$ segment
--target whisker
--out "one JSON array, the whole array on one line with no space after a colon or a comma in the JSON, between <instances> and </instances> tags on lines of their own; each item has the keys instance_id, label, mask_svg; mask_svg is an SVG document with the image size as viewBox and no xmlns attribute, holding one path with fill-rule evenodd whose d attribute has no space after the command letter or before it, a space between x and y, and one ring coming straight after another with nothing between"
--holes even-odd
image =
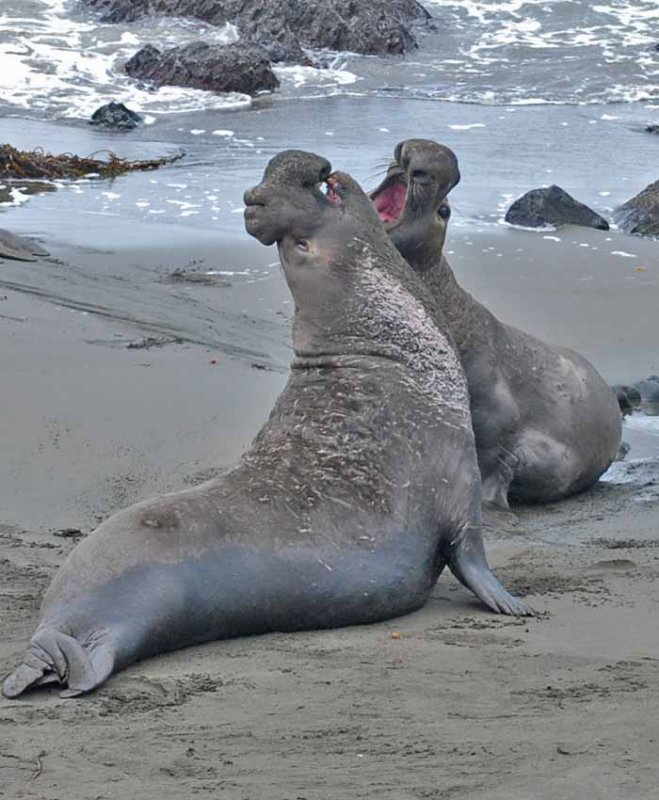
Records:
<instances>
[{"instance_id":1,"label":"whisker","mask_svg":"<svg viewBox=\"0 0 659 800\"><path fill-rule=\"evenodd\" d=\"M388 168L391 164L393 160L391 157L388 157L383 159L379 159L373 162L371 167L380 169L383 168Z\"/></svg>"},{"instance_id":2,"label":"whisker","mask_svg":"<svg viewBox=\"0 0 659 800\"><path fill-rule=\"evenodd\" d=\"M388 169L380 169L382 170L373 171L367 174L366 179L368 181L372 181L376 179L382 179L387 173Z\"/></svg>"}]
</instances>

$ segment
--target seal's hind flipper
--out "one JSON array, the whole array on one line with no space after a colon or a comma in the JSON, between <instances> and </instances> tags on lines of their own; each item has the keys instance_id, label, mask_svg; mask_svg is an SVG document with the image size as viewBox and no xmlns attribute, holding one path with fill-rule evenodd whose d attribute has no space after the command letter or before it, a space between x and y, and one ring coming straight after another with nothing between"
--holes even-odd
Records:
<instances>
[{"instance_id":1,"label":"seal's hind flipper","mask_svg":"<svg viewBox=\"0 0 659 800\"><path fill-rule=\"evenodd\" d=\"M15 698L28 689L54 683L59 683L68 687L62 692L62 697L70 697L79 695L89 691L102 683L113 671L115 659L115 650L110 633L106 631L97 633L87 641L84 646L75 638L55 629L51 628L38 631L33 638L21 662L5 679L2 691L6 697Z\"/></svg>"},{"instance_id":2,"label":"seal's hind flipper","mask_svg":"<svg viewBox=\"0 0 659 800\"><path fill-rule=\"evenodd\" d=\"M492 573L486 559L480 527L466 525L455 540L451 544L447 559L447 563L451 571L460 582L471 591L494 612L518 616L534 616L535 612L522 600L510 594Z\"/></svg>"}]
</instances>

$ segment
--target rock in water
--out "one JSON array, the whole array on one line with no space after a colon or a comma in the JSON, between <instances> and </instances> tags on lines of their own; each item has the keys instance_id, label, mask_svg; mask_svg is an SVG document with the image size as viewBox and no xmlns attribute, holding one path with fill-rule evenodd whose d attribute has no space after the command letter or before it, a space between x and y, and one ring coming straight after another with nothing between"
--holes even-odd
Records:
<instances>
[{"instance_id":1,"label":"rock in water","mask_svg":"<svg viewBox=\"0 0 659 800\"><path fill-rule=\"evenodd\" d=\"M115 23L134 20L146 14L161 14L171 16L192 16L214 25L235 24L243 38L260 44L267 49L274 43L285 49L287 62L296 53L296 60L304 56L300 47L321 48L370 54L402 53L418 46L412 30L413 26L432 27L432 16L415 0L270 0L266 3L261 0L84 0L88 5L101 12L103 21Z\"/></svg>"},{"instance_id":2,"label":"rock in water","mask_svg":"<svg viewBox=\"0 0 659 800\"><path fill-rule=\"evenodd\" d=\"M137 127L143 123L143 118L138 114L128 109L123 103L111 102L98 108L91 117L90 124L101 127L119 130L130 130Z\"/></svg>"},{"instance_id":3,"label":"rock in water","mask_svg":"<svg viewBox=\"0 0 659 800\"><path fill-rule=\"evenodd\" d=\"M510 224L533 228L537 227L570 225L576 225L605 230L609 230L609 224L604 218L583 204L577 201L561 188L555 185L549 187L531 190L513 203L506 213L505 220Z\"/></svg>"},{"instance_id":4,"label":"rock in water","mask_svg":"<svg viewBox=\"0 0 659 800\"><path fill-rule=\"evenodd\" d=\"M650 124L645 127L645 131L651 133L659 134L659 124Z\"/></svg>"},{"instance_id":5,"label":"rock in water","mask_svg":"<svg viewBox=\"0 0 659 800\"><path fill-rule=\"evenodd\" d=\"M224 46L212 45L202 42L194 42L182 47L178 47L162 52L150 45L146 46L125 63L126 73L132 77L153 82L157 86L170 85L195 88L217 92L238 92L252 95L263 90L273 91L280 84L264 52L254 45L233 44Z\"/></svg>"},{"instance_id":6,"label":"rock in water","mask_svg":"<svg viewBox=\"0 0 659 800\"><path fill-rule=\"evenodd\" d=\"M659 180L649 185L637 195L615 210L614 219L618 226L625 232L649 237L659 238Z\"/></svg>"}]
</instances>

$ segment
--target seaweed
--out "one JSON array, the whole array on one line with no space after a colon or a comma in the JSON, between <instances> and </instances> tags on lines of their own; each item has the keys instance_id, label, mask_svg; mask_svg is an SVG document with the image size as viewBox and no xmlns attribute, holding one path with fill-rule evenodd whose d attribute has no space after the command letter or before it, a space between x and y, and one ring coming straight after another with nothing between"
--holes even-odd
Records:
<instances>
[{"instance_id":1,"label":"seaweed","mask_svg":"<svg viewBox=\"0 0 659 800\"><path fill-rule=\"evenodd\" d=\"M88 157L81 157L68 153L56 155L45 152L42 147L31 151L21 151L8 144L1 144L0 149L0 179L37 179L80 178L90 175L106 178L112 178L127 172L143 170L153 170L176 161L183 157L184 153L155 159L130 161L117 156L113 151L98 151L108 153L105 160L94 159L95 153Z\"/></svg>"}]
</instances>

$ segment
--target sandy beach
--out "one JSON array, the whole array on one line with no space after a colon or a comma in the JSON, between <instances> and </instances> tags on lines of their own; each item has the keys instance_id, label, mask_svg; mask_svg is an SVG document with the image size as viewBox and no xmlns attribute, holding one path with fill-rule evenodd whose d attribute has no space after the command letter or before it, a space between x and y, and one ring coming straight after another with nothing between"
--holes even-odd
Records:
<instances>
[{"instance_id":1,"label":"sandy beach","mask_svg":"<svg viewBox=\"0 0 659 800\"><path fill-rule=\"evenodd\" d=\"M17 2L5 40L6 96L0 98L1 138L18 147L87 154L113 150L125 158L152 158L185 152L185 158L155 173L134 173L113 181L81 180L0 207L0 226L38 238L52 255L34 263L0 262L0 674L10 669L34 630L43 591L71 548L108 515L140 499L200 482L234 465L264 421L288 376L292 304L273 250L260 247L243 233L242 196L274 153L288 147L316 150L372 189L398 141L418 136L435 138L457 151L463 180L451 195L453 210L446 250L460 282L505 321L586 355L611 384L638 380L659 371L656 324L659 275L658 242L589 229L518 231L500 222L510 201L532 188L555 182L605 216L657 177L647 166L657 162L659 138L642 132L656 116L647 77L655 68L649 42L638 40L640 20L630 11L637 50L621 46L630 36L623 8L621 34L613 24L610 64L595 45L606 40L607 9L592 12L600 33L583 45L583 20L571 4L526 4L542 16L541 28L520 30L515 8L493 41L491 24L502 4L486 8L481 30L471 13L480 4L455 0L452 26L441 25L423 50L400 61L338 56L330 71L283 67L281 93L227 113L225 98L197 93L153 93L117 73L113 60L140 41L175 36L172 20L138 22L129 31L67 16L63 6L36 23L41 57L24 64L32 3ZM486 548L496 573L540 613L531 620L490 615L446 573L426 608L410 616L375 626L238 639L182 650L134 665L85 698L64 701L55 691L37 691L15 701L0 699L0 797L42 800L177 800L198 797L228 800L656 800L659 780L659 419L636 414L624 424L630 451L593 490L557 505L523 509L489 520ZM110 96L138 103L149 124L125 135L91 129L83 119ZM648 14L646 36L657 39ZM179 36L198 35L185 24Z\"/></svg>"},{"instance_id":2,"label":"sandy beach","mask_svg":"<svg viewBox=\"0 0 659 800\"><path fill-rule=\"evenodd\" d=\"M450 575L443 575L427 607L408 617L362 628L248 638L196 647L146 661L122 672L89 697L68 701L47 690L0 704L0 796L41 800L201 796L237 800L334 800L338 797L407 799L444 798L543 800L566 797L636 800L656 796L659 695L658 595L659 429L640 416L624 430L633 450L593 491L547 508L520 508L488 527L488 549L496 571L511 589L528 597L541 616L527 621L489 615ZM195 245L188 235L178 248L94 248L47 241L53 257L34 264L2 261L0 279L0 368L2 379L0 518L0 673L12 666L36 623L40 598L54 572L77 540L113 511L158 492L190 485L230 467L260 427L286 378L291 303L272 249L207 237ZM495 228L462 234L456 229L447 248L459 278L498 313L528 330L585 352L612 383L659 371L655 342L656 244L613 234L612 249L633 250L636 260L601 254L610 243L602 232L567 229L554 236Z\"/></svg>"}]
</instances>

